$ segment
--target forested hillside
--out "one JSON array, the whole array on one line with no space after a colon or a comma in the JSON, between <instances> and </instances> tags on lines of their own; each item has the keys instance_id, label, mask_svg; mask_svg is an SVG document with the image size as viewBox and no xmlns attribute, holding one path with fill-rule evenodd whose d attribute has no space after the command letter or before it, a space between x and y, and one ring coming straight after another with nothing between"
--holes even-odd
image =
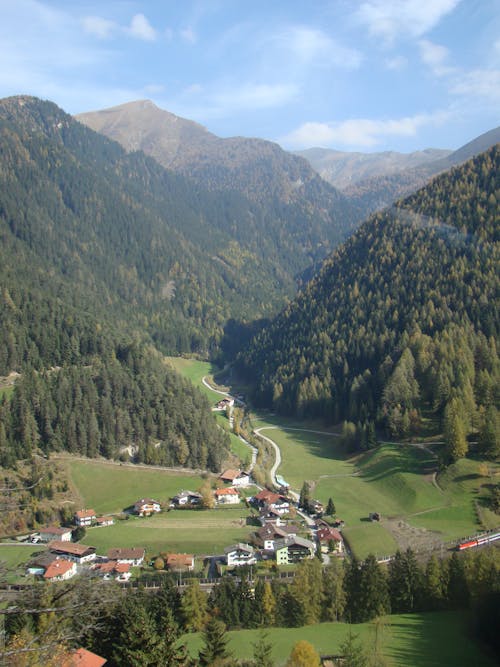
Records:
<instances>
[{"instance_id":1,"label":"forested hillside","mask_svg":"<svg viewBox=\"0 0 500 667\"><path fill-rule=\"evenodd\" d=\"M480 447L491 454L498 451L498 412L499 362L497 353L499 248L498 244L499 150L498 146L434 180L429 186L391 210L372 217L357 233L327 259L320 273L253 343L239 358L239 368L257 384L256 400L283 413L323 417L335 423L344 418L358 423L361 432L369 435L375 419L395 436L419 432L424 411L441 417L450 442L460 443L460 451L448 452L453 459L467 448L467 434L477 430Z\"/></svg>"},{"instance_id":2,"label":"forested hillside","mask_svg":"<svg viewBox=\"0 0 500 667\"><path fill-rule=\"evenodd\" d=\"M89 457L118 458L125 450L125 461L132 455L137 462L218 470L227 453L228 437L216 424L210 412L208 401L189 383L164 365L159 357L132 344L118 347L95 359L90 366L70 365L41 372L26 371L16 385L10 401L0 402L0 464L6 467L14 465L17 459L28 459L39 449L46 454L62 450Z\"/></svg>"},{"instance_id":3,"label":"forested hillside","mask_svg":"<svg viewBox=\"0 0 500 667\"><path fill-rule=\"evenodd\" d=\"M120 146L88 130L52 104L27 97L3 100L0 104L0 280L0 376L14 371L22 373L11 396L0 398L0 460L3 465L13 465L16 459L28 457L39 448L46 452L63 449L86 455L116 457L124 447L146 462L218 468L228 445L212 418L206 400L164 366L147 346L148 340L173 351L207 348L210 340L221 335L225 317L235 310L258 308L262 300L259 289L269 284L269 275L261 279L255 272L256 260L227 241L227 236L209 223L227 203L193 191L183 179L170 175L143 154L127 156ZM250 268L234 290L237 271L230 261ZM281 298L280 288L272 289L266 307Z\"/></svg>"},{"instance_id":4,"label":"forested hillside","mask_svg":"<svg viewBox=\"0 0 500 667\"><path fill-rule=\"evenodd\" d=\"M257 244L252 233L252 212L238 195L211 194L168 172L142 153L126 154L119 145L87 129L52 104L31 98L9 98L0 103L1 160L0 181L0 227L2 235L1 262L2 283L15 307L1 313L6 339L13 336L17 345L31 345L36 334L22 329L23 319L39 327L40 317L24 316L26 308L42 310L42 319L53 322L55 303L48 307L47 298L58 297L65 307L75 306L89 317L118 318L127 330L138 326L169 352L205 350L220 337L226 320L230 317L249 318L270 313L294 287L293 276L276 263L264 261L270 250L264 238L257 255L243 239L241 245L230 232L233 227L241 225L256 250ZM13 369L27 354L25 346L3 362L0 373ZM37 343L35 356L44 355L44 363L58 362ZM275 252L276 239L270 244Z\"/></svg>"}]
</instances>

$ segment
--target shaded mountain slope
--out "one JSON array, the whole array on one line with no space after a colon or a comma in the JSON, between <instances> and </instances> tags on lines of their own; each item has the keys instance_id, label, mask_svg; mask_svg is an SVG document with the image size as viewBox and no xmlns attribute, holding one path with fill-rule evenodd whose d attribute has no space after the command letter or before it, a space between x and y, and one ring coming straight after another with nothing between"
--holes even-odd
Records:
<instances>
[{"instance_id":1,"label":"shaded mountain slope","mask_svg":"<svg viewBox=\"0 0 500 667\"><path fill-rule=\"evenodd\" d=\"M434 180L427 187L388 211L375 215L325 261L320 272L270 326L260 333L239 359L238 368L257 385L256 401L279 411L304 416L322 416L331 421L349 419L365 423L376 418L397 436L418 429L423 405L440 416L453 397L466 402L470 428L480 409L485 410L495 400L493 387L498 386L498 358L495 345L499 324L498 273L499 269L498 216L500 150L498 146Z\"/></svg>"},{"instance_id":2,"label":"shaded mountain slope","mask_svg":"<svg viewBox=\"0 0 500 667\"><path fill-rule=\"evenodd\" d=\"M237 137L223 139L212 134L194 122L180 118L157 107L150 101L138 101L99 111L80 114L75 117L95 130L118 141L129 151L140 149L157 160L162 165L193 180L203 187L216 192L237 192L259 207L261 219L254 224L258 237L280 236L280 244L286 243L290 259L299 256L315 261L322 258L352 231L361 219L361 214L334 188L322 180L304 159L284 151L276 144L267 141ZM301 271L307 266L302 262Z\"/></svg>"}]
</instances>

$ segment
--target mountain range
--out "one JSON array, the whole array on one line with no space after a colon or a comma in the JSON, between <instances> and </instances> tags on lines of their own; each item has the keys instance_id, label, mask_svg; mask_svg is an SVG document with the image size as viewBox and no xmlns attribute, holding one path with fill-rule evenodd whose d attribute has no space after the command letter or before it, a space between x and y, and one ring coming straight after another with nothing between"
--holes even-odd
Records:
<instances>
[{"instance_id":1,"label":"mountain range","mask_svg":"<svg viewBox=\"0 0 500 667\"><path fill-rule=\"evenodd\" d=\"M140 118L130 150L72 118L54 104L26 96L0 99L0 339L0 374L67 367L80 369L65 376L66 392L88 392L86 415L94 413L100 430L109 434L111 411L99 412L108 403L95 401L100 392L112 397L118 431L107 455L114 455L133 433L145 434L138 446L145 460L219 462L224 446L212 431L215 455L184 451L183 440L206 427L188 427L182 415L173 441L181 451L147 449L158 423L167 424L164 408L152 416L144 406L144 425L132 424L126 415L129 397L137 391L152 395L148 383L166 382L148 373L153 348L171 354L194 353L230 362L240 350L237 366L254 384L256 401L290 414L385 424L397 434L416 426L424 404L440 416L451 399L451 387L470 408L470 423L488 409L498 383L498 359L492 340L498 333L497 289L498 259L498 147L437 178L419 192L360 226L360 208L317 175L305 160L262 140L218 139L199 126L156 109L149 103L137 103L96 115L131 136L133 118ZM75 451L100 451L93 417L77 427L70 418L81 406L69 405L64 424L55 423L53 409L58 388L48 376L28 375L0 432L0 451L26 455L23 443L43 442L48 449L70 440ZM171 146L168 169L142 151L147 135L150 146ZM323 260L322 268L294 299L297 277ZM153 117L162 120L155 127L158 135L147 134ZM173 404L195 405L194 398L186 396ZM410 386L410 398L401 399L401 385ZM42 394L48 406L40 411ZM175 385L180 396L186 388Z\"/></svg>"},{"instance_id":2,"label":"mountain range","mask_svg":"<svg viewBox=\"0 0 500 667\"><path fill-rule=\"evenodd\" d=\"M382 210L402 197L410 194L430 181L432 177L464 162L494 145L500 141L500 126L481 135L454 151L428 149L408 154L391 152L366 154L356 153L344 153L321 149L312 149L300 152L324 178L350 198L351 203L359 208L365 216L376 210Z\"/></svg>"}]
</instances>

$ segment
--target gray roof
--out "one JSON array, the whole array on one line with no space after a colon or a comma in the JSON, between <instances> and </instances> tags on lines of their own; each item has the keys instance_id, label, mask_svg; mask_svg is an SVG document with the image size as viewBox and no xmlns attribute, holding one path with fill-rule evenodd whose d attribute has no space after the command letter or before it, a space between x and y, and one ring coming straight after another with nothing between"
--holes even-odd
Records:
<instances>
[{"instance_id":1,"label":"gray roof","mask_svg":"<svg viewBox=\"0 0 500 667\"><path fill-rule=\"evenodd\" d=\"M229 546L224 549L224 553L229 553L233 551L243 551L248 553L252 553L254 552L254 548L250 545L241 543L237 543L237 544Z\"/></svg>"}]
</instances>

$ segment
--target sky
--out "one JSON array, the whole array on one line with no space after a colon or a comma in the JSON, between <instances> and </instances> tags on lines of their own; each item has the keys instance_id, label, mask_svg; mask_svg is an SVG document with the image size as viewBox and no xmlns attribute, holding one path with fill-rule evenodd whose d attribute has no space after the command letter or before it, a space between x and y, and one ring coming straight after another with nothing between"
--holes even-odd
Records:
<instances>
[{"instance_id":1,"label":"sky","mask_svg":"<svg viewBox=\"0 0 500 667\"><path fill-rule=\"evenodd\" d=\"M0 97L27 94L50 100L72 114L104 108L140 99L150 99L161 108L197 122L219 136L259 137L277 142L287 149L298 150L317 146L339 150L369 152L392 150L407 152L431 147L454 149L500 124L500 0L143 0L0 0Z\"/></svg>"}]
</instances>

